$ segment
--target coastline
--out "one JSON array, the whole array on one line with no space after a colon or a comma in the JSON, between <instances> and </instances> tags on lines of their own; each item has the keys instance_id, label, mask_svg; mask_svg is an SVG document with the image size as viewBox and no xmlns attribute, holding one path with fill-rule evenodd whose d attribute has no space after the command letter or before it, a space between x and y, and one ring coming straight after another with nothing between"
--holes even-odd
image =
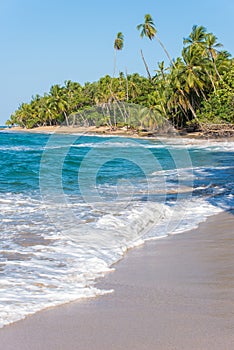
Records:
<instances>
[{"instance_id":1,"label":"coastline","mask_svg":"<svg viewBox=\"0 0 234 350\"><path fill-rule=\"evenodd\" d=\"M21 127L14 127L2 130L2 131L13 132L17 132L39 134L79 134L101 136L109 136L124 137L144 139L148 139L169 138L184 138L192 140L203 141L214 141L218 142L227 141L234 141L234 136L222 136L212 137L212 135L207 135L199 131L195 132L183 132L175 131L175 133L171 133L159 134L155 133L145 132L138 133L136 130L123 128L119 128L111 130L108 126L96 127L92 126L88 127L78 127L56 126L43 126L34 128L30 129L26 129Z\"/></svg>"},{"instance_id":2,"label":"coastline","mask_svg":"<svg viewBox=\"0 0 234 350\"><path fill-rule=\"evenodd\" d=\"M232 263L234 250L234 237L232 233L234 221L234 213L223 213L210 217L196 229L159 240L147 242L144 246L129 251L123 260L115 264L116 271L109 274L98 283L103 289L114 289L115 293L93 299L75 302L52 309L45 310L14 324L7 326L0 330L0 342L4 350L42 350L71 350L80 349L85 350L100 349L104 350L117 349L155 350L160 349L181 350L185 349L202 350L231 349L234 341L234 267Z\"/></svg>"},{"instance_id":3,"label":"coastline","mask_svg":"<svg viewBox=\"0 0 234 350\"><path fill-rule=\"evenodd\" d=\"M13 132L21 132L36 133L53 134L51 133L64 134L79 134L81 133L88 134L107 135L105 136L112 135L121 135L119 136L128 135L133 135L138 136L136 132L132 130L120 129L113 130L111 131L109 127L92 127L94 126L88 127L77 127L57 126L40 126L42 127L38 127L30 129L26 129L21 127L17 127L9 128L8 131Z\"/></svg>"}]
</instances>

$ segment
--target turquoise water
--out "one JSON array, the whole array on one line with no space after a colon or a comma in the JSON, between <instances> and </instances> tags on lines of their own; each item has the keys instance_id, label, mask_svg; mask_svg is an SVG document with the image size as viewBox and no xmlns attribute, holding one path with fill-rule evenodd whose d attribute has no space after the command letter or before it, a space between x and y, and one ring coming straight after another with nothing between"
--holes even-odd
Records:
<instances>
[{"instance_id":1,"label":"turquoise water","mask_svg":"<svg viewBox=\"0 0 234 350\"><path fill-rule=\"evenodd\" d=\"M102 137L82 135L51 135L7 132L1 131L0 136L0 234L1 238L0 259L1 286L0 291L0 326L13 322L46 307L60 304L83 297L90 297L111 292L97 289L94 280L110 270L112 264L121 258L128 248L138 245L149 239L156 239L188 230L196 226L208 216L234 207L234 142L224 142L193 141L184 139L141 140L112 137Z\"/></svg>"}]
</instances>

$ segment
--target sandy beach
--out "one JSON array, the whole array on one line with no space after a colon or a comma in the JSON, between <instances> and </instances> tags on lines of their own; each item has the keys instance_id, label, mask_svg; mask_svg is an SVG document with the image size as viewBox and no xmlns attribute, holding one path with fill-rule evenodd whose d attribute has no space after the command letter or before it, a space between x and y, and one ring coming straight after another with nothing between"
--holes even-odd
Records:
<instances>
[{"instance_id":1,"label":"sandy beach","mask_svg":"<svg viewBox=\"0 0 234 350\"><path fill-rule=\"evenodd\" d=\"M174 133L165 134L161 134L146 132L139 132L133 129L128 129L125 127L121 128L111 129L107 126L96 127L94 126L87 127L49 126L42 126L30 129L15 126L6 130L9 132L24 132L36 134L69 134L106 136L112 136L133 138L156 139L162 137L184 138L189 139L191 143L196 142L201 142L205 140L219 142L234 142L234 136L223 137L219 136L215 137L211 135L207 135L202 132L182 132L176 131L176 129Z\"/></svg>"},{"instance_id":2,"label":"sandy beach","mask_svg":"<svg viewBox=\"0 0 234 350\"><path fill-rule=\"evenodd\" d=\"M233 262L234 246L233 226L234 222L233 213L223 213L209 218L205 223L201 223L198 229L155 241L149 242L143 246L128 252L125 258L115 265L116 270L99 282L102 288L114 289L114 293L94 299L71 303L56 308L43 311L0 330L0 339L1 349L8 350L91 350L95 349L110 350L130 349L141 350L173 350L192 349L201 350L232 350L234 342L234 266Z\"/></svg>"},{"instance_id":3,"label":"sandy beach","mask_svg":"<svg viewBox=\"0 0 234 350\"><path fill-rule=\"evenodd\" d=\"M90 134L105 135L134 136L138 136L137 132L134 130L129 130L125 128L111 130L110 127L106 126L97 127L93 126L88 127L56 126L42 126L30 129L19 127L16 127L18 126L8 129L8 131L17 132L41 133L52 134L50 133L65 134Z\"/></svg>"}]
</instances>

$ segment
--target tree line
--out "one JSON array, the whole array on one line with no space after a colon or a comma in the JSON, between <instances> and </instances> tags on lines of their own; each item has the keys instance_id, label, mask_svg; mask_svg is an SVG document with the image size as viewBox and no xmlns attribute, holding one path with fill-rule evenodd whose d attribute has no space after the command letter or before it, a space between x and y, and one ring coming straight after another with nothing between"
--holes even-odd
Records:
<instances>
[{"instance_id":1,"label":"tree line","mask_svg":"<svg viewBox=\"0 0 234 350\"><path fill-rule=\"evenodd\" d=\"M165 61L159 62L153 74L151 74L142 50L141 55L148 77L141 76L137 73L128 74L121 72L115 77L117 53L124 48L124 34L118 31L114 44L115 55L113 76L107 75L92 83L88 82L82 85L77 82L67 81L62 85L53 85L47 94L34 96L29 103L22 103L10 117L6 125L16 124L26 128L33 128L38 126L57 125L64 123L68 125L93 125L97 126L106 125L112 127L125 126L137 129L144 128L150 130L154 129L162 118L168 121L178 129L182 128L201 129L203 125L212 123L219 124L234 124L234 60L228 52L222 49L222 45L214 34L209 32L202 26L194 25L188 37L183 39L183 47L180 58L172 59L169 53L159 37L153 19L150 14L146 14L143 23L137 26L140 36L150 40L157 39L169 61L169 65L165 67ZM136 105L141 107L137 112ZM134 114L134 118L129 116Z\"/></svg>"}]
</instances>

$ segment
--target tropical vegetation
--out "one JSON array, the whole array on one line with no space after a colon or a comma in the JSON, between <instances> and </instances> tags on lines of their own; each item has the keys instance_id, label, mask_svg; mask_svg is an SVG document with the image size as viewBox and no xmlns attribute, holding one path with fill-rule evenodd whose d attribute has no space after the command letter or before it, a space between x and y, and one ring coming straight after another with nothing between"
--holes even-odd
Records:
<instances>
[{"instance_id":1,"label":"tropical vegetation","mask_svg":"<svg viewBox=\"0 0 234 350\"><path fill-rule=\"evenodd\" d=\"M150 40L157 39L169 61L170 65L166 66L164 61L160 62L152 74L147 64L142 49L141 54L147 73L147 77L141 76L137 73L129 74L120 72L116 78L116 58L117 52L122 50L124 45L124 34L118 31L114 44L115 55L113 76L107 75L94 82L82 85L77 82L67 81L62 85L53 85L48 93L41 96L35 95L28 104L23 102L7 122L8 125L16 124L25 128L32 128L40 126L65 124L71 126L81 125L86 126L94 125L96 126L107 125L113 128L124 126L129 128L155 130L162 120L166 120L178 129L185 128L192 130L202 129L205 124L234 124L234 60L228 52L222 49L222 45L214 34L209 32L202 26L194 25L188 37L183 39L183 48L180 57L172 59L166 48L159 38L157 30L151 15L146 14L143 23L136 26L141 36Z\"/></svg>"}]
</instances>

